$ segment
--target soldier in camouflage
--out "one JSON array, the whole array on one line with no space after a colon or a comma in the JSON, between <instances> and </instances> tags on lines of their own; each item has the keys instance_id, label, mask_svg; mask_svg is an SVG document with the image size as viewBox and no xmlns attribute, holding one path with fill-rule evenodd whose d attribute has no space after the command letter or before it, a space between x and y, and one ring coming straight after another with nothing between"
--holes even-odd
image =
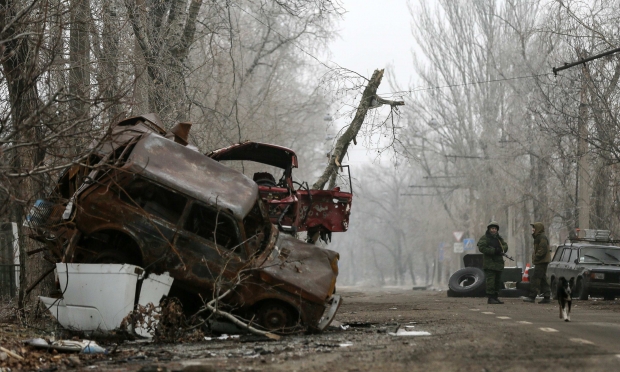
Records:
<instances>
[{"instance_id":1,"label":"soldier in camouflage","mask_svg":"<svg viewBox=\"0 0 620 372\"><path fill-rule=\"evenodd\" d=\"M532 254L532 262L535 266L533 274L530 280L530 292L529 297L524 298L523 302L528 302L533 303L539 292L543 294L543 299L538 304L550 303L550 288L546 273L551 258L548 239L544 233L544 225L540 222L535 222L537 223L531 224L534 241L534 250Z\"/></svg>"},{"instance_id":2,"label":"soldier in camouflage","mask_svg":"<svg viewBox=\"0 0 620 372\"><path fill-rule=\"evenodd\" d=\"M504 262L503 255L507 252L508 248L507 244L499 234L499 224L493 220L487 227L486 233L479 240L477 244L479 250L483 255L483 268L486 280L486 292L488 299L488 304L504 304L498 299L499 290L502 285L501 280L502 272L504 268Z\"/></svg>"}]
</instances>

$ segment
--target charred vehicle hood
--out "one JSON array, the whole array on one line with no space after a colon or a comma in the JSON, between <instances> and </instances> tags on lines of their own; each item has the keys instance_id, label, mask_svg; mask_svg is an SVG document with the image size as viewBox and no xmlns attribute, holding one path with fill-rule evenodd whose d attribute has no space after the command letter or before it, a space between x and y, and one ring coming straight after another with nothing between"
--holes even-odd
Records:
<instances>
[{"instance_id":1,"label":"charred vehicle hood","mask_svg":"<svg viewBox=\"0 0 620 372\"><path fill-rule=\"evenodd\" d=\"M126 168L133 173L143 175L164 185L182 192L198 200L208 201L230 211L238 218L244 218L249 212L258 198L258 187L252 180L242 174L206 157L200 153L155 134L145 134L137 143L128 160Z\"/></svg>"},{"instance_id":2,"label":"charred vehicle hood","mask_svg":"<svg viewBox=\"0 0 620 372\"><path fill-rule=\"evenodd\" d=\"M277 167L282 169L297 168L298 164L297 156L293 150L280 146L249 141L232 145L228 147L215 150L207 154L207 156L217 161L228 160L244 160L257 162Z\"/></svg>"},{"instance_id":3,"label":"charred vehicle hood","mask_svg":"<svg viewBox=\"0 0 620 372\"><path fill-rule=\"evenodd\" d=\"M339 254L334 251L318 247L301 241L289 235L280 233L273 249L259 269L261 278L266 282L276 287L287 291L313 302L324 304L333 294L338 273L338 264Z\"/></svg>"}]
</instances>

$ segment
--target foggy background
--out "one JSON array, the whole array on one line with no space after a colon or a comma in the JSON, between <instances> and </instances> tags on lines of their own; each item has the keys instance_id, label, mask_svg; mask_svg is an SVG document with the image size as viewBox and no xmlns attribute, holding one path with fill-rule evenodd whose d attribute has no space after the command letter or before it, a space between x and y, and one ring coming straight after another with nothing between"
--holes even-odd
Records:
<instances>
[{"instance_id":1,"label":"foggy background","mask_svg":"<svg viewBox=\"0 0 620 372\"><path fill-rule=\"evenodd\" d=\"M444 287L450 274L462 265L462 253L454 253L455 231L476 242L491 220L496 220L517 264L528 263L532 243L530 222L542 221L554 247L578 228L610 229L615 237L620 233L618 186L619 171L618 104L619 56L613 55L553 74L552 68L618 47L620 1L483 0L337 1L178 1L171 9L169 2L67 1L42 0L34 2L7 1L6 11L0 14L0 51L2 65L0 85L0 191L3 221L21 221L34 200L52 186L58 175L117 119L156 111L168 129L180 120L193 123L190 140L202 153L245 140L267 142L295 149L301 166L292 174L296 181L316 182L338 137L351 121L363 90L374 69L387 69L378 94L385 99L406 101L397 111L385 105L370 112L359 136L341 163L351 165L354 197L349 232L334 235L328 247L341 253L339 285L395 285ZM43 259L31 259L28 272L41 270Z\"/></svg>"}]
</instances>

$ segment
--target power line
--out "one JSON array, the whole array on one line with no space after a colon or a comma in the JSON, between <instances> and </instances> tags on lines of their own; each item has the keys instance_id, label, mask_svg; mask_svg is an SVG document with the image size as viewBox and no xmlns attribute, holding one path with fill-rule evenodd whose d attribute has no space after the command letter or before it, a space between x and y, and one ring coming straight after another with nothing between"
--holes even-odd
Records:
<instances>
[{"instance_id":1,"label":"power line","mask_svg":"<svg viewBox=\"0 0 620 372\"><path fill-rule=\"evenodd\" d=\"M400 196L441 196L441 194L435 194L417 193L401 193Z\"/></svg>"},{"instance_id":2,"label":"power line","mask_svg":"<svg viewBox=\"0 0 620 372\"><path fill-rule=\"evenodd\" d=\"M463 178L468 176L458 175L456 176L424 176L423 179L441 178Z\"/></svg>"},{"instance_id":3,"label":"power line","mask_svg":"<svg viewBox=\"0 0 620 372\"><path fill-rule=\"evenodd\" d=\"M487 84L490 83L516 80L533 78L552 75L549 73L543 73L540 74L521 76L507 78L495 79L473 82L431 87L422 88L418 88L410 90L393 92L388 94L381 94L385 96L391 96L408 93L412 93L431 90L435 90L447 88L458 87L473 85ZM329 66L325 63L309 52L308 52L298 44L291 40L290 43L304 53L322 65L330 70L334 70L334 67ZM236 7L264 26L268 26L267 24L241 7ZM273 32L284 38L288 38L286 36L274 29ZM235 4L230 4L230 6L236 6ZM356 72L360 77L362 75ZM376 95L380 96L380 93Z\"/></svg>"},{"instance_id":4,"label":"power line","mask_svg":"<svg viewBox=\"0 0 620 372\"><path fill-rule=\"evenodd\" d=\"M445 86L439 86L422 88L418 88L410 90L393 92L391 95L410 93L413 93L423 91L442 89L446 88L459 87L471 85L476 85L515 80L526 79L552 75L551 73L543 73L540 74L521 76L507 78L495 79L465 83L444 85Z\"/></svg>"}]
</instances>

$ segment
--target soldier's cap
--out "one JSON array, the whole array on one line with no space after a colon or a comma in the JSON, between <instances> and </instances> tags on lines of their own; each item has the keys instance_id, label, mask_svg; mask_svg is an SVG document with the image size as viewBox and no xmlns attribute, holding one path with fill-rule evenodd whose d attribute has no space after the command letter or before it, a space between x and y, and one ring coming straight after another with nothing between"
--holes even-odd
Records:
<instances>
[{"instance_id":1,"label":"soldier's cap","mask_svg":"<svg viewBox=\"0 0 620 372\"><path fill-rule=\"evenodd\" d=\"M492 227L496 227L499 232L499 230L500 228L498 223L495 221L491 221L487 226L487 230L491 228Z\"/></svg>"}]
</instances>

